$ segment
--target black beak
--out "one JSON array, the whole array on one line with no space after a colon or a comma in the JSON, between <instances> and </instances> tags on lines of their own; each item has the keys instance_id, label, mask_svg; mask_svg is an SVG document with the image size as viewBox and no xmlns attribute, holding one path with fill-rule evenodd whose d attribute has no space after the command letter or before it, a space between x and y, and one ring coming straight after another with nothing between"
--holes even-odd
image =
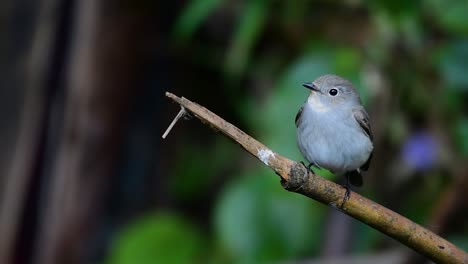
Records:
<instances>
[{"instance_id":1,"label":"black beak","mask_svg":"<svg viewBox=\"0 0 468 264\"><path fill-rule=\"evenodd\" d=\"M308 83L304 83L303 86L314 91L318 91L318 89L316 85L312 82L306 82Z\"/></svg>"}]
</instances>

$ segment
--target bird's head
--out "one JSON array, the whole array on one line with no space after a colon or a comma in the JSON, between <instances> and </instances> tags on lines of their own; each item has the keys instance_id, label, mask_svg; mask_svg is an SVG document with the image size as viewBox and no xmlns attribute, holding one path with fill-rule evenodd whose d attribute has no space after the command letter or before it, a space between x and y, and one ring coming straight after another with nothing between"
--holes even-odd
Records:
<instances>
[{"instance_id":1,"label":"bird's head","mask_svg":"<svg viewBox=\"0 0 468 264\"><path fill-rule=\"evenodd\" d=\"M311 90L308 100L309 104L313 107L322 109L324 111L334 108L350 105L360 104L360 100L359 95L354 87L351 82L338 76L329 74L328 75L324 75L318 78L312 82L307 82L302 85Z\"/></svg>"}]
</instances>

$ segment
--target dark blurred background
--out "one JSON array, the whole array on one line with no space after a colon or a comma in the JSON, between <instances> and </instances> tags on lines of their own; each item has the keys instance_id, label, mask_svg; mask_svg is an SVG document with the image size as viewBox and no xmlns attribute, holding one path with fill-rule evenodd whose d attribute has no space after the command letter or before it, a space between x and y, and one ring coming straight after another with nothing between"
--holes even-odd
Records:
<instances>
[{"instance_id":1,"label":"dark blurred background","mask_svg":"<svg viewBox=\"0 0 468 264\"><path fill-rule=\"evenodd\" d=\"M179 121L166 140L160 138L180 107L163 96L167 90L200 103L287 157L302 160L295 141L294 116L308 94L301 84L326 73L340 74L355 84L370 115L375 137L375 152L370 171L365 176L365 187L357 191L443 236L461 248L468 249L468 79L468 6L465 0L391 1L231 0L147 1L143 0L3 0L0 6L0 263L22 264L95 263L111 264L202 263L427 263L405 247L365 225L317 202L283 190L276 175L224 137L195 120ZM318 171L321 175L338 182L342 180L325 171Z\"/></svg>"}]
</instances>

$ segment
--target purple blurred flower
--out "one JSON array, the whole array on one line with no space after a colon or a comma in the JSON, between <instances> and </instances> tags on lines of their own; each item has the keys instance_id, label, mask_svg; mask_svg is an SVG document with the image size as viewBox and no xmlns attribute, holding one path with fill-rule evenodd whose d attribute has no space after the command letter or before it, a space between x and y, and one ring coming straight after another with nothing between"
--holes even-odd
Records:
<instances>
[{"instance_id":1,"label":"purple blurred flower","mask_svg":"<svg viewBox=\"0 0 468 264\"><path fill-rule=\"evenodd\" d=\"M429 169L434 166L438 155L438 143L436 139L431 134L426 131L421 131L413 134L407 139L403 147L402 155L405 162L411 167L417 170L424 170Z\"/></svg>"}]
</instances>

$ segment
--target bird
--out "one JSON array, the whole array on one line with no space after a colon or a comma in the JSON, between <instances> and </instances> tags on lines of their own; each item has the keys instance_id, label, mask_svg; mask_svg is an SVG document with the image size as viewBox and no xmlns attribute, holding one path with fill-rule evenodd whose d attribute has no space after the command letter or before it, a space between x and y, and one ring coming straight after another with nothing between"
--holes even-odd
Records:
<instances>
[{"instance_id":1,"label":"bird","mask_svg":"<svg viewBox=\"0 0 468 264\"><path fill-rule=\"evenodd\" d=\"M350 198L350 185L361 187L363 183L361 172L368 170L372 158L373 148L373 136L369 116L362 104L359 94L351 82L337 75L328 74L319 77L313 81L304 83L303 86L311 90L307 99L298 112L295 119L297 142L300 152L309 163L308 168L314 167L326 169L337 175L342 175L346 176L345 193L342 205Z\"/></svg>"}]
</instances>

